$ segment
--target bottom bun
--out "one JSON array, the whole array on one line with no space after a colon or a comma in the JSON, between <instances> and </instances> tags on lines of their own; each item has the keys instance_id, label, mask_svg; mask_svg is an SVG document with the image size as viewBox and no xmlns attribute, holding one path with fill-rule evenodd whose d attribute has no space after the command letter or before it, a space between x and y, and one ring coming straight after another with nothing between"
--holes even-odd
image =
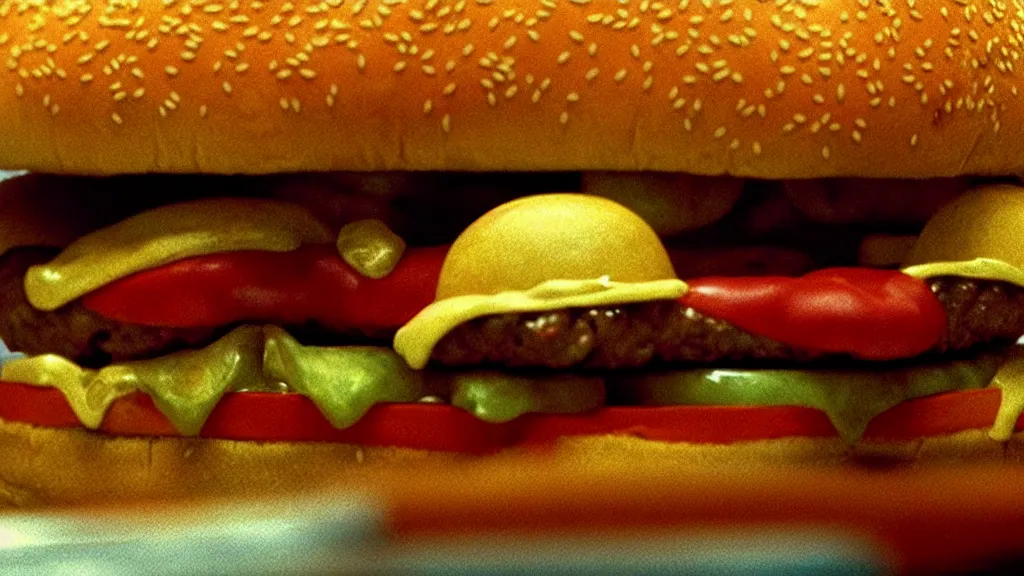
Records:
<instances>
[{"instance_id":1,"label":"bottom bun","mask_svg":"<svg viewBox=\"0 0 1024 576\"><path fill-rule=\"evenodd\" d=\"M366 480L382 474L406 473L417 468L464 459L462 455L397 448L321 443L269 443L172 437L117 437L95 433L82 429L53 429L0 420L0 507L34 507L47 505L86 504L135 500L259 496L310 491Z\"/></svg>"},{"instance_id":2,"label":"bottom bun","mask_svg":"<svg viewBox=\"0 0 1024 576\"><path fill-rule=\"evenodd\" d=\"M668 443L627 436L566 437L553 446L530 451L512 450L489 457L388 447L366 447L347 444L315 443L251 442L213 439L117 437L76 429L56 429L0 420L0 508L176 499L257 497L343 488L372 488L384 481L406 481L421 474L425 477L454 477L497 459L524 458L534 465L548 460L561 466L577 463L586 467L652 463L677 467L682 471L748 465L780 464L801 466L876 465L915 466L950 463L1024 463L1024 433L1019 433L1005 443L994 442L980 429L912 441L890 442L864 442L850 447L837 438L791 438L722 444Z\"/></svg>"},{"instance_id":3,"label":"bottom bun","mask_svg":"<svg viewBox=\"0 0 1024 576\"><path fill-rule=\"evenodd\" d=\"M779 464L801 466L868 465L918 466L964 463L1024 463L1024 433L1016 433L1007 443L990 440L986 429L976 429L907 441L862 441L852 446L837 438L794 437L723 444L676 443L655 441L626 436L576 437L560 440L557 451L560 459L576 459L580 461L609 461L624 460L637 462L652 459L683 467L725 467L751 464L758 465Z\"/></svg>"}]
</instances>

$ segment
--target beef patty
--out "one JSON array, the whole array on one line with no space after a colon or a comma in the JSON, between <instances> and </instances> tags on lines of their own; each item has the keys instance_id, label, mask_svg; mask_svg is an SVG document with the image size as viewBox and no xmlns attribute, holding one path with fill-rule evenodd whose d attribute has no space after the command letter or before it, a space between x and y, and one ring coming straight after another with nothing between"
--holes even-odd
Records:
<instances>
[{"instance_id":1,"label":"beef patty","mask_svg":"<svg viewBox=\"0 0 1024 576\"><path fill-rule=\"evenodd\" d=\"M613 306L485 316L458 326L438 343L433 353L434 360L448 366L477 366L623 368L639 367L652 362L678 362L701 363L755 359L793 361L810 361L826 355L819 351L796 348L769 338L750 334L725 321L707 316L671 300ZM0 337L13 349L31 354L56 353L90 368L121 361L155 357L182 349L199 347L211 342L232 327L206 328L163 328L122 323L105 318L74 302L52 312L39 311L28 304L22 281L29 266L50 260L57 251L44 248L19 248L0 257ZM942 277L929 280L931 288L948 313L948 332L935 352L962 350L979 344L1012 342L1024 333L1024 289L1002 282ZM301 326L298 336L306 341L325 344L342 343L319 330Z\"/></svg>"},{"instance_id":2,"label":"beef patty","mask_svg":"<svg viewBox=\"0 0 1024 576\"><path fill-rule=\"evenodd\" d=\"M181 350L199 348L214 341L236 326L188 328L157 327L119 322L87 310L78 300L50 312L35 309L28 301L24 291L23 279L30 265L50 261L58 251L48 248L18 248L0 257L0 336L11 349L32 355L48 353L58 354L87 367L99 367L115 362L153 358ZM292 335L307 343L317 345L376 344L387 345L393 336L394 330L379 331L373 330L338 332L313 323L305 325L285 326Z\"/></svg>"},{"instance_id":3,"label":"beef patty","mask_svg":"<svg viewBox=\"0 0 1024 576\"><path fill-rule=\"evenodd\" d=\"M10 349L24 352L30 355L48 353L57 354L88 367L98 367L112 362L151 357L187 348L199 347L214 340L222 333L223 329L205 328L188 329L155 327L127 324L111 320L87 310L77 301L51 312L37 310L27 300L24 289L24 276L29 266L51 260L59 251L49 248L19 248L9 252L0 259L0 336Z\"/></svg>"},{"instance_id":4,"label":"beef patty","mask_svg":"<svg viewBox=\"0 0 1024 576\"><path fill-rule=\"evenodd\" d=\"M441 364L452 366L489 365L564 368L572 366L591 368L634 368L654 362L679 362L702 363L756 359L778 361L807 361L826 356L824 352L793 347L770 338L751 334L725 321L708 316L674 301L656 301L615 306L568 309L544 312L505 314L482 317L459 326L443 338L434 349L433 358ZM962 350L984 343L1011 343L1024 334L1024 289L1004 282L947 277L929 279L930 287L946 310L948 326L946 337L936 346L935 352Z\"/></svg>"}]
</instances>

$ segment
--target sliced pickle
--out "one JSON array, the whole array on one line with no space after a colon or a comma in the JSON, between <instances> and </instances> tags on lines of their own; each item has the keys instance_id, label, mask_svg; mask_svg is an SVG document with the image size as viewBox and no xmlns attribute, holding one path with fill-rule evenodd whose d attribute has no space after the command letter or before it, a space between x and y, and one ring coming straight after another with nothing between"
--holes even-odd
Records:
<instances>
[{"instance_id":1,"label":"sliced pickle","mask_svg":"<svg viewBox=\"0 0 1024 576\"><path fill-rule=\"evenodd\" d=\"M508 422L528 413L569 414L586 412L601 407L605 399L605 390L602 378L563 374L538 376L515 375L493 371L473 371L453 374L451 378L451 403L469 412L483 421L494 423Z\"/></svg>"},{"instance_id":2,"label":"sliced pickle","mask_svg":"<svg viewBox=\"0 0 1024 576\"><path fill-rule=\"evenodd\" d=\"M960 360L937 364L884 369L816 370L765 369L704 369L627 375L609 378L610 393L630 403L659 406L674 405L794 406L812 407L824 411L843 439L852 443L859 439L874 417L906 400L949 391L985 388L992 380L1004 359L1000 354L983 354L972 360Z\"/></svg>"},{"instance_id":3,"label":"sliced pickle","mask_svg":"<svg viewBox=\"0 0 1024 576\"><path fill-rule=\"evenodd\" d=\"M136 380L141 390L151 395L158 409L170 419L176 429L184 435L197 435L223 393L257 382L264 386L270 386L263 377L261 364L262 336L260 328L251 325L236 329L216 342L200 350L176 353L160 358L121 365L134 371Z\"/></svg>"},{"instance_id":4,"label":"sliced pickle","mask_svg":"<svg viewBox=\"0 0 1024 576\"><path fill-rule=\"evenodd\" d=\"M266 339L264 353L264 372L272 380L287 382L291 389L310 398L334 427L345 428L357 422L375 404L389 402L414 402L428 394L424 386L422 372L414 371L390 348L365 346L323 347L303 346L278 327L265 327Z\"/></svg>"},{"instance_id":5,"label":"sliced pickle","mask_svg":"<svg viewBox=\"0 0 1024 576\"><path fill-rule=\"evenodd\" d=\"M216 342L200 350L180 352L160 358L108 366L97 371L82 368L57 355L45 355L11 361L3 366L0 376L2 380L58 388L63 393L78 418L87 428L98 428L111 402L134 391L144 391L152 397L155 405L183 436L198 434L210 413L226 391L264 381L261 367L262 331L259 327L247 326L236 329Z\"/></svg>"},{"instance_id":6,"label":"sliced pickle","mask_svg":"<svg viewBox=\"0 0 1024 576\"><path fill-rule=\"evenodd\" d=\"M224 392L243 390L289 390L309 397L329 421L339 429L353 425L376 403L416 402L424 398L451 398L451 403L490 423L508 422L528 413L568 414L592 411L605 404L605 382L613 398L640 405L806 406L824 411L844 440L856 442L874 417L905 400L950 391L984 388L991 382L1003 390L1003 403L991 436L1006 440L1024 407L1024 352L1013 351L1012 360L1001 368L1004 356L993 353L939 364L868 370L708 369L654 372L606 373L603 377L568 374L511 374L494 371L436 372L411 370L392 349L377 347L318 347L301 345L280 328L244 326L201 350L180 352L162 358L108 366L100 370L84 369L59 356L48 355L12 360L0 369L0 380L59 388L84 426L97 429L112 402L134 391L146 392L182 435L197 435Z\"/></svg>"},{"instance_id":7,"label":"sliced pickle","mask_svg":"<svg viewBox=\"0 0 1024 576\"><path fill-rule=\"evenodd\" d=\"M242 326L202 350L184 351L156 359L111 365L99 370L85 369L55 354L10 360L0 369L0 380L60 389L81 422L91 430L99 427L112 402L135 391L145 392L182 435L197 435L222 395L230 391L293 392L309 397L333 426L344 429L359 421L374 404L452 398L454 403L488 422L504 422L529 412L554 413L576 413L594 409L604 404L603 380L565 374L538 378L506 375L496 372L444 373L412 370L391 348L364 346L328 347L303 346L279 327Z\"/></svg>"}]
</instances>

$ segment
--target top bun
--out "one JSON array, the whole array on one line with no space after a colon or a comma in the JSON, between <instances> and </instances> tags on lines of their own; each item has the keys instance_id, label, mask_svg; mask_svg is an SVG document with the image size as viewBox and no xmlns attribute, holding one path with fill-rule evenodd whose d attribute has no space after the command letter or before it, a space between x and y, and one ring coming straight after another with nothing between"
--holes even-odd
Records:
<instances>
[{"instance_id":1,"label":"top bun","mask_svg":"<svg viewBox=\"0 0 1024 576\"><path fill-rule=\"evenodd\" d=\"M316 170L650 170L776 178L836 176L911 177L1020 173L1024 161L1024 102L1018 98L1023 18L1013 4L950 0L888 2L863 0L681 1L539 0L528 5L507 0L333 0L294 2L165 0L161 2L0 2L0 46L7 58L0 72L0 167L76 173L173 172L252 173Z\"/></svg>"}]
</instances>

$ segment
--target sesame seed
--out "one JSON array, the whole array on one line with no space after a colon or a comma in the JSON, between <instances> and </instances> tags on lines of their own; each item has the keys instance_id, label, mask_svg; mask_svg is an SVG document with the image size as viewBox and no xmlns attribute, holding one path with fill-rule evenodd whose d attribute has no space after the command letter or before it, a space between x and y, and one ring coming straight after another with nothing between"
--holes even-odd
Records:
<instances>
[{"instance_id":1,"label":"sesame seed","mask_svg":"<svg viewBox=\"0 0 1024 576\"><path fill-rule=\"evenodd\" d=\"M761 118L771 122L771 130L796 131L803 135L847 134L860 143L870 114L852 123L853 109L883 110L916 100L924 107L945 115L988 112L978 119L997 133L1009 98L1020 95L1015 80L1024 57L1024 28L1015 12L1001 0L956 0L929 14L923 0L850 0L858 4L833 13L819 0L779 0L749 5L731 0L642 0L601 5L591 0L538 0L539 6L503 6L492 0L376 0L297 2L285 0L279 5L219 0L161 0L163 14L130 11L136 0L70 2L60 10L42 11L26 0L0 0L0 41L10 75L7 88L54 113L61 108L43 93L52 82L71 77L82 87L103 78L100 92L114 102L137 101L165 117L185 106L166 94L179 80L190 84L212 70L226 95L241 91L231 74L244 75L245 86L269 77L295 89L293 75L309 81L308 88L331 107L339 104L337 84L327 93L316 81L335 72L322 63L320 50L348 49L361 73L369 64L360 44L380 43L396 56L379 64L402 73L411 61L427 77L451 76L438 84L431 99L411 104L429 114L442 102L473 107L480 102L442 100L455 94L455 75L484 65L484 96L491 107L524 89L535 104L551 86L551 79L541 81L535 44L559 11L573 10L566 36L545 38L563 44L553 52L567 73L562 94L586 95L585 90L603 81L599 65L617 86L634 89L631 61L636 61L639 87L647 93L663 81L670 107L683 112L671 121L691 130L703 104L689 96L689 87L709 81L730 85L768 78L768 84L743 93L746 99L725 95L719 105L734 109L739 121ZM472 44L461 42L454 47L468 63L458 73L459 53L445 54L436 42L487 23L492 36L478 54ZM591 26L641 34L613 54L587 35ZM768 105L785 96L800 100L803 120L769 115ZM736 52L763 40L762 25L770 25L780 32L761 49L761 64ZM931 23L917 25L937 13L948 20L946 37L932 36ZM254 45L275 60L264 70L245 55ZM943 66L961 66L967 79L955 82L942 76ZM138 50L148 50L161 62L156 69L140 62ZM65 23L63 32L43 34L55 16ZM281 107L297 112L298 100L288 96ZM30 35L10 26L19 26L22 9ZM900 79L885 86L878 78L886 73ZM736 132L732 123L708 128ZM355 82L379 80L378 76L364 75ZM878 56L865 50L878 41ZM902 134L915 145L920 136ZM518 42L524 32L531 42Z\"/></svg>"}]
</instances>

